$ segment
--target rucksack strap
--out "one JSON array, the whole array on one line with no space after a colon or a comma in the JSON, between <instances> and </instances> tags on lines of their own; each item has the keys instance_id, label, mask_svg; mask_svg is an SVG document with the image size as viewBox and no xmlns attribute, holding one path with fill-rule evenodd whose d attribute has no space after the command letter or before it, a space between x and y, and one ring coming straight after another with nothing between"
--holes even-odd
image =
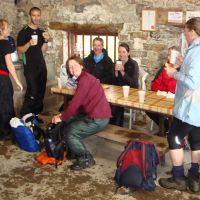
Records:
<instances>
[{"instance_id":1,"label":"rucksack strap","mask_svg":"<svg viewBox=\"0 0 200 200\"><path fill-rule=\"evenodd\" d=\"M121 153L117 161L117 169L121 164L122 162L124 157L126 156L128 152L132 147L132 141L128 141L127 145L125 146L125 150Z\"/></svg>"}]
</instances>

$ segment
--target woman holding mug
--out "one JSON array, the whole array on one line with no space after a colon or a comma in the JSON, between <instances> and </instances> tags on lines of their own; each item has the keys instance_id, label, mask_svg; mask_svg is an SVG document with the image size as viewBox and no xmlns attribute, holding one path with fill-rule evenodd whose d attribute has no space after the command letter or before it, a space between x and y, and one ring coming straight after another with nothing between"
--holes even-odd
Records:
<instances>
[{"instance_id":1,"label":"woman holding mug","mask_svg":"<svg viewBox=\"0 0 200 200\"><path fill-rule=\"evenodd\" d=\"M119 54L119 61L116 62L115 67L115 71L114 84L116 85L123 86L127 85L133 88L138 88L139 84L138 85L139 72L139 68L137 62L130 57L130 49L127 43L121 43L119 46L118 52ZM112 124L120 126L123 126L124 116L124 107L112 106L112 111L113 117L110 122Z\"/></svg>"}]
</instances>

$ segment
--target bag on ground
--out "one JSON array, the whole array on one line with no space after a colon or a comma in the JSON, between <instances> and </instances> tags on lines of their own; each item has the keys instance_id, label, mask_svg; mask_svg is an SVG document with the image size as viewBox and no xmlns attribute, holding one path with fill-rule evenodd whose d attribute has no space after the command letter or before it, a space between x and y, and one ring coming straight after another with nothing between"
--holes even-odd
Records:
<instances>
[{"instance_id":1,"label":"bag on ground","mask_svg":"<svg viewBox=\"0 0 200 200\"><path fill-rule=\"evenodd\" d=\"M157 177L157 166L159 163L159 156L158 152L157 152L154 144L146 141L137 140L139 141L130 140L132 141L128 141L127 145L125 146L125 150L122 152L117 161L117 169L114 177L119 186L119 187L123 186L132 188L133 190L144 189L148 191L154 191L155 187L156 187L155 182L154 182Z\"/></svg>"},{"instance_id":2,"label":"bag on ground","mask_svg":"<svg viewBox=\"0 0 200 200\"><path fill-rule=\"evenodd\" d=\"M29 152L37 152L39 150L39 146L34 135L32 131L29 127L25 126L24 122L18 118L17 117L10 119L10 124L12 128L12 130L14 134L16 141L21 149L22 149Z\"/></svg>"},{"instance_id":3,"label":"bag on ground","mask_svg":"<svg viewBox=\"0 0 200 200\"><path fill-rule=\"evenodd\" d=\"M59 164L62 164L63 161L66 160L66 153L65 148L66 150L65 143L63 137L63 135L60 130L62 123L58 124L56 124L50 123L47 127L47 132L43 131L44 140L43 144L45 148L45 152L40 153L36 158L36 160L42 164L55 164L57 168L58 163Z\"/></svg>"}]
</instances>

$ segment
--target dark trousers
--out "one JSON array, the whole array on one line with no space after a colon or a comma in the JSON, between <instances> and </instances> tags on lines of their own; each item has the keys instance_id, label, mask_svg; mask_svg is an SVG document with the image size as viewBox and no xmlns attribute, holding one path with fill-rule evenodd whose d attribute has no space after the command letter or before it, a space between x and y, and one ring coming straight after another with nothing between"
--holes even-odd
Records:
<instances>
[{"instance_id":1,"label":"dark trousers","mask_svg":"<svg viewBox=\"0 0 200 200\"><path fill-rule=\"evenodd\" d=\"M123 107L111 105L112 116L113 116L110 120L110 124L116 125L122 127L123 127L124 117L124 109Z\"/></svg>"},{"instance_id":2,"label":"dark trousers","mask_svg":"<svg viewBox=\"0 0 200 200\"><path fill-rule=\"evenodd\" d=\"M13 89L11 81L9 77L7 76L0 75L0 139L7 135L11 132L11 128L9 123L11 119L11 118L15 116L14 110L13 99Z\"/></svg>"},{"instance_id":3,"label":"dark trousers","mask_svg":"<svg viewBox=\"0 0 200 200\"><path fill-rule=\"evenodd\" d=\"M23 105L21 111L21 116L23 116L26 114L31 113L38 114L42 111L43 107L43 101L46 87L47 77L47 71L44 67L38 71L35 68L35 71L33 70L34 68L30 70L29 69L24 71L24 74L26 79L27 87L24 99Z\"/></svg>"},{"instance_id":4,"label":"dark trousers","mask_svg":"<svg viewBox=\"0 0 200 200\"><path fill-rule=\"evenodd\" d=\"M105 128L109 121L109 119L107 118L103 118L91 119L84 115L78 115L71 118L63 124L62 130L61 130L64 135L64 138L66 142L67 146L72 152L74 155L79 156L86 155L87 151L87 150L82 140L83 139L92 135L93 135L102 130Z\"/></svg>"}]
</instances>

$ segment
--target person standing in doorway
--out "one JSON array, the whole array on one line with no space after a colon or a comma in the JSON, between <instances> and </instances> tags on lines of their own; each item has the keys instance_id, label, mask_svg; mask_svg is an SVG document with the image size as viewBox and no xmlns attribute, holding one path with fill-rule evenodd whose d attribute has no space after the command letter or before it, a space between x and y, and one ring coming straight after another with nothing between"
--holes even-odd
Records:
<instances>
[{"instance_id":1,"label":"person standing in doorway","mask_svg":"<svg viewBox=\"0 0 200 200\"><path fill-rule=\"evenodd\" d=\"M200 191L200 176L199 172L200 154L200 86L200 17L195 17L187 21L185 25L184 31L188 45L188 48L182 64L178 58L177 60L178 62L172 67L166 64L166 71L169 76L175 78L177 81L177 85L175 94L175 98L173 116L174 114L172 125L169 131L168 138L169 147L170 151L170 155L172 162L173 167L172 170L172 177L159 179L159 183L162 187L171 189L186 190L188 186L191 191L196 192ZM189 170L186 178L184 174L184 168L183 164L184 158L184 154L183 149L181 143L185 136L189 135L188 136L188 140L191 148L191 166ZM180 71L176 70L180 66Z\"/></svg>"},{"instance_id":2,"label":"person standing in doorway","mask_svg":"<svg viewBox=\"0 0 200 200\"><path fill-rule=\"evenodd\" d=\"M32 7L29 12L30 18L30 23L21 30L18 35L17 40L17 48L18 52L22 54L23 61L24 67L24 73L26 80L27 88L23 104L21 111L21 117L29 113L39 114L43 108L43 100L46 88L47 74L46 64L44 59L43 54L47 49L47 45L49 38L49 34L45 31L39 28L40 21L41 17L41 12L40 8L36 7Z\"/></svg>"}]
</instances>

